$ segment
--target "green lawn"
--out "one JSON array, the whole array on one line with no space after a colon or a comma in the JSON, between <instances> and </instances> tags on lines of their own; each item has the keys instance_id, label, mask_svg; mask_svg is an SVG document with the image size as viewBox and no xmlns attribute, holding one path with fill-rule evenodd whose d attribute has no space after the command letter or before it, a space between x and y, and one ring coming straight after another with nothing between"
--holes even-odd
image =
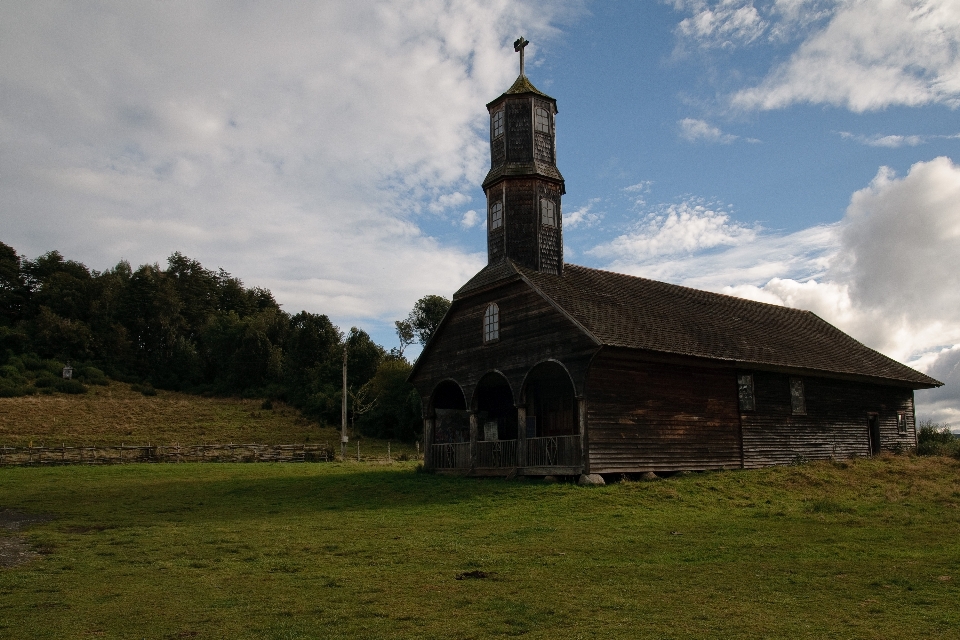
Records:
<instances>
[{"instance_id":1,"label":"green lawn","mask_svg":"<svg viewBox=\"0 0 960 640\"><path fill-rule=\"evenodd\" d=\"M0 636L14 638L383 638L406 637L445 638L685 638L718 637L902 638L960 637L960 461L903 456L834 464L678 476L661 482L616 484L594 488L521 481L463 479L416 473L412 464L204 464L0 469L0 507L57 516L20 533L42 553L33 563L0 570ZM471 570L487 573L486 579L455 578Z\"/></svg>"}]
</instances>

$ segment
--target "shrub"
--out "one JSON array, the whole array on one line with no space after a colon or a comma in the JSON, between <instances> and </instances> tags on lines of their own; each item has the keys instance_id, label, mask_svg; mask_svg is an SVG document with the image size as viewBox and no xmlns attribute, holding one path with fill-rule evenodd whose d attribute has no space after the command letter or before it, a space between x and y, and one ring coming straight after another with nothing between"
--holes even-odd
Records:
<instances>
[{"instance_id":1,"label":"shrub","mask_svg":"<svg viewBox=\"0 0 960 640\"><path fill-rule=\"evenodd\" d=\"M58 381L58 378L46 371L41 371L37 376L34 382L34 386L38 388L53 388Z\"/></svg>"},{"instance_id":2,"label":"shrub","mask_svg":"<svg viewBox=\"0 0 960 640\"><path fill-rule=\"evenodd\" d=\"M135 392L138 392L145 396L156 396L157 393L153 386L148 383L144 384L131 384L130 389Z\"/></svg>"},{"instance_id":3,"label":"shrub","mask_svg":"<svg viewBox=\"0 0 960 640\"><path fill-rule=\"evenodd\" d=\"M49 359L51 360L42 360L42 368L57 376L62 376L62 372L65 365L60 361Z\"/></svg>"},{"instance_id":4,"label":"shrub","mask_svg":"<svg viewBox=\"0 0 960 640\"><path fill-rule=\"evenodd\" d=\"M919 427L917 441L917 455L956 456L960 455L960 442L949 429L949 425L945 423L936 423L930 420L921 420Z\"/></svg>"},{"instance_id":5,"label":"shrub","mask_svg":"<svg viewBox=\"0 0 960 640\"><path fill-rule=\"evenodd\" d=\"M89 366L81 369L78 376L81 381L87 384L91 384L95 385L104 386L108 386L108 381L103 371L95 367Z\"/></svg>"},{"instance_id":6,"label":"shrub","mask_svg":"<svg viewBox=\"0 0 960 640\"><path fill-rule=\"evenodd\" d=\"M84 394L88 391L87 387L78 380L70 379L61 379L55 382L54 388L58 391L69 394Z\"/></svg>"}]
</instances>

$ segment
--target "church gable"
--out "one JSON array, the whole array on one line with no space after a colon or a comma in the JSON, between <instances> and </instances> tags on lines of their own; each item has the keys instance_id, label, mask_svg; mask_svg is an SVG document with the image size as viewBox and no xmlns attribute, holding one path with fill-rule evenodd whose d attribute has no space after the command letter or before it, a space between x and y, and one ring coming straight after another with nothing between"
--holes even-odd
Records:
<instances>
[{"instance_id":1,"label":"church gable","mask_svg":"<svg viewBox=\"0 0 960 640\"><path fill-rule=\"evenodd\" d=\"M454 379L463 389L467 404L480 378L491 372L498 372L506 378L518 402L527 373L537 364L549 360L562 361L569 370L580 395L589 358L598 346L594 340L527 282L516 278L455 299L451 309L417 362L410 378L426 401L432 393L437 380ZM490 331L491 309L496 309L496 331Z\"/></svg>"}]
</instances>

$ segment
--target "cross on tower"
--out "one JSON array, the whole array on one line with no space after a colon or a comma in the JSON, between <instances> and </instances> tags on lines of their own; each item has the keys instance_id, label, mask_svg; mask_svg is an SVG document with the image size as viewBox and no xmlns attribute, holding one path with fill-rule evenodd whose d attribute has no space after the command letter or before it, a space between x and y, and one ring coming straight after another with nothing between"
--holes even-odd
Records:
<instances>
[{"instance_id":1,"label":"cross on tower","mask_svg":"<svg viewBox=\"0 0 960 640\"><path fill-rule=\"evenodd\" d=\"M522 36L514 42L514 47L516 52L519 52L520 56L520 75L523 76L525 75L524 68L524 49L529 43L529 41L525 40Z\"/></svg>"}]
</instances>

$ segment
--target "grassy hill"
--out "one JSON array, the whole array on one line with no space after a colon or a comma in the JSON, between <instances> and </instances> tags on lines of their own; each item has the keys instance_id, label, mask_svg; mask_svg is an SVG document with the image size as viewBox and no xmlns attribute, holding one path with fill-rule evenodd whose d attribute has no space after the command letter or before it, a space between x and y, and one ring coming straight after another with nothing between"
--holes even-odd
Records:
<instances>
[{"instance_id":1,"label":"grassy hill","mask_svg":"<svg viewBox=\"0 0 960 640\"><path fill-rule=\"evenodd\" d=\"M0 446L59 446L64 443L69 446L113 446L123 444L163 444L244 443L277 444L327 443L334 449L339 447L339 429L307 420L295 409L281 402L273 402L270 409L263 408L263 401L234 398L207 398L194 395L158 390L152 395L145 395L125 384L113 382L105 386L90 386L87 393L80 395L61 394L39 395L0 399ZM361 437L362 456L386 454L387 442ZM393 442L390 449L393 454L414 452L414 445ZM351 454L356 455L356 437L351 439Z\"/></svg>"},{"instance_id":2,"label":"grassy hill","mask_svg":"<svg viewBox=\"0 0 960 640\"><path fill-rule=\"evenodd\" d=\"M529 481L477 480L416 473L413 464L200 464L0 469L0 506L54 518L18 533L42 555L29 563L0 571L0 637L275 638L758 638L960 638L960 462L949 458L901 456L770 469L681 475L663 481L590 487Z\"/></svg>"}]
</instances>

